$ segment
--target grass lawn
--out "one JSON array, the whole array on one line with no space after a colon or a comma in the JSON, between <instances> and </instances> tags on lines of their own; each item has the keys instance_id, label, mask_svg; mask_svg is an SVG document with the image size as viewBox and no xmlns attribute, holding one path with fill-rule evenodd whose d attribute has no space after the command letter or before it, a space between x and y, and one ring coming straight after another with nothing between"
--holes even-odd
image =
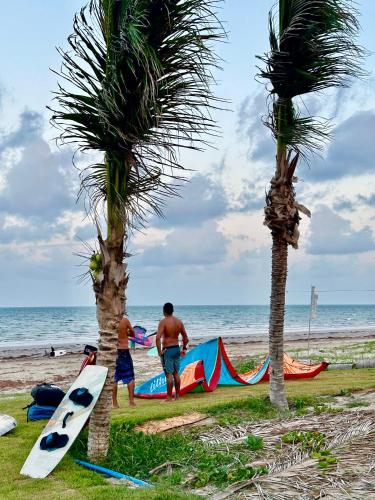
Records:
<instances>
[{"instance_id":1,"label":"grass lawn","mask_svg":"<svg viewBox=\"0 0 375 500\"><path fill-rule=\"evenodd\" d=\"M276 414L265 398L268 392L268 384L259 384L251 387L235 387L221 388L212 393L200 393L186 396L176 403L170 404L149 400L138 400L136 410L127 408L124 396L126 390L121 390L120 409L113 412L113 424L110 457L105 464L122 472L148 479L148 471L157 465L175 458L182 462L197 461L203 464L216 484L229 479L219 475L217 470L226 468L226 455L208 454L198 442L194 441L193 434L184 435L177 433L160 436L146 436L132 431L133 425L152 419L160 419L193 411L208 412L229 423L234 419L270 418ZM19 426L7 436L0 437L0 499L55 499L66 498L83 499L88 498L92 499L123 498L172 500L182 498L196 498L191 495L177 493L180 484L183 479L176 474L152 490L129 490L120 486L110 484L99 475L84 469L74 464L73 457L79 457L84 455L85 432L77 441L72 450L49 477L43 480L34 480L19 475L19 470L43 427L43 422L26 423L25 412L22 408L32 399L26 394L0 397L0 413L12 414L18 420ZM323 372L316 379L287 382L288 399L295 401L362 389L375 388L375 369ZM233 481L243 478L235 476L243 470L239 468L234 472Z\"/></svg>"}]
</instances>

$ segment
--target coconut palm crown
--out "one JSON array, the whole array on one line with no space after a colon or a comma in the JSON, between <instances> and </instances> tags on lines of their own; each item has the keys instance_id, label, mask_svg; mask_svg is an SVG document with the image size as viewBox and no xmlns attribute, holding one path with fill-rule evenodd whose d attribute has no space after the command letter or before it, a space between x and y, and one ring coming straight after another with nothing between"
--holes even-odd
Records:
<instances>
[{"instance_id":1,"label":"coconut palm crown","mask_svg":"<svg viewBox=\"0 0 375 500\"><path fill-rule=\"evenodd\" d=\"M210 43L222 38L223 32L213 12L218 0L93 0L74 18L74 32L69 38L70 51L60 50L63 60L60 75L67 85L60 84L56 97L59 105L52 118L54 123L63 127L61 141L77 143L80 150L96 150L105 154L105 162L93 165L82 173L82 189L88 191L94 208L100 200L108 201L108 210L117 210L117 215L128 225L134 216L140 222L148 207L160 214L160 195L174 193L168 178L181 169L175 147L198 149L203 136L214 132L215 124L207 112L215 100L210 88L212 81L211 69L218 64Z\"/></svg>"},{"instance_id":2,"label":"coconut palm crown","mask_svg":"<svg viewBox=\"0 0 375 500\"><path fill-rule=\"evenodd\" d=\"M362 66L365 50L355 43L359 28L356 11L349 0L279 0L277 12L271 11L269 21L270 52L258 58L264 63L259 75L268 85L270 107L268 117L265 123L271 130L277 144L276 170L266 197L265 218L264 224L271 230L273 240L272 259L272 282L270 324L271 379L270 390L271 400L280 407L286 407L282 366L283 352L283 335L285 304L285 289L287 273L287 245L298 248L300 212L310 216L309 210L296 202L293 182L298 181L294 174L300 157L311 159L313 153L322 149L330 134L328 121L301 114L295 98L334 87L348 86L353 78L365 75Z\"/></svg>"},{"instance_id":3,"label":"coconut palm crown","mask_svg":"<svg viewBox=\"0 0 375 500\"><path fill-rule=\"evenodd\" d=\"M318 121L312 117L302 117L293 98L333 87L344 87L349 85L353 78L366 75L362 67L365 51L353 41L359 31L358 14L352 7L352 2L345 0L279 0L278 17L278 29L275 24L276 18L272 10L269 16L269 37L271 51L264 56L259 57L267 66L260 71L260 77L271 82L270 94L273 100L267 124L271 129L274 136L280 147L285 146L296 152L308 154L315 150L323 149L324 139L328 138L327 123L323 121Z\"/></svg>"},{"instance_id":4,"label":"coconut palm crown","mask_svg":"<svg viewBox=\"0 0 375 500\"><path fill-rule=\"evenodd\" d=\"M175 195L176 178L181 179L184 170L177 154L180 147L199 149L205 146L205 137L215 133L215 124L208 111L219 104L211 92L212 72L218 62L212 48L213 43L225 36L215 14L217 0L93 0L74 18L74 33L68 38L69 50L60 50L62 64L56 109L51 120L62 129L61 140L66 143L75 143L80 151L94 151L103 155L103 160L82 170L81 193L87 194L90 208L97 221L100 256L95 261L95 271L92 275L96 300L99 329L98 363L109 367L107 381L90 421L89 456L106 456L108 446L112 383L116 357L118 324L126 309L125 291L128 279L126 271L124 245L130 228L142 226L149 211L161 215L165 196ZM106 207L107 238L103 239L96 215L102 205Z\"/></svg>"}]
</instances>

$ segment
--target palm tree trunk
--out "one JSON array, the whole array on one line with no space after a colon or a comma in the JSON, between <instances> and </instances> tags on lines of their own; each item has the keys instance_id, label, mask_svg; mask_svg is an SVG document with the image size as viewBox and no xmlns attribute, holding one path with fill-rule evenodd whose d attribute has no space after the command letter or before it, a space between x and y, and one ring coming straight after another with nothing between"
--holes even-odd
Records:
<instances>
[{"instance_id":1,"label":"palm tree trunk","mask_svg":"<svg viewBox=\"0 0 375 500\"><path fill-rule=\"evenodd\" d=\"M112 406L112 397L113 379L117 354L118 329L119 323L125 311L125 291L127 283L126 266L123 262L125 233L122 225L109 231L109 238L104 242L99 236L103 265L103 281L93 284L96 296L97 318L99 326L99 346L97 360L97 364L108 367L108 375L100 397L91 416L88 443L88 456L92 459L104 458L107 454L109 445L110 419Z\"/></svg>"},{"instance_id":2,"label":"palm tree trunk","mask_svg":"<svg viewBox=\"0 0 375 500\"><path fill-rule=\"evenodd\" d=\"M270 399L273 404L281 409L289 407L285 395L283 365L283 355L284 351L283 346L284 317L285 313L285 295L288 260L288 244L283 236L279 234L273 234L272 259L272 273L271 296L269 331L270 374Z\"/></svg>"}]
</instances>

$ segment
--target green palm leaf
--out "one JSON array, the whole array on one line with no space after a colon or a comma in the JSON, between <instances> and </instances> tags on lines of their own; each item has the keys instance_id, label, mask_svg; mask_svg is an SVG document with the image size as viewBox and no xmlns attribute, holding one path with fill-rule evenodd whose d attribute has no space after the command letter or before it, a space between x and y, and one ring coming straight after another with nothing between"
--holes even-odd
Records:
<instances>
[{"instance_id":1,"label":"green palm leaf","mask_svg":"<svg viewBox=\"0 0 375 500\"><path fill-rule=\"evenodd\" d=\"M210 86L213 82L212 70L219 63L212 50L212 44L225 35L214 13L217 0L93 0L75 17L73 34L69 38L70 51L59 50L63 60L60 73L61 81L56 97L59 107L53 113L53 123L62 128L61 140L66 143L77 143L79 150L95 150L105 154L106 161L102 164L96 164L83 171L81 193L88 193L93 208L104 198L111 213L125 224L131 224L132 219L141 224L149 210L161 214L163 198L176 193L169 180L184 177L175 173L183 170L177 155L177 148L200 149L207 144L205 137L215 134L215 124L209 113L209 109L219 105L219 100L214 98Z\"/></svg>"},{"instance_id":2,"label":"green palm leaf","mask_svg":"<svg viewBox=\"0 0 375 500\"><path fill-rule=\"evenodd\" d=\"M350 0L279 0L278 19L278 27L276 25L274 13L270 12L269 23L271 52L259 58L265 63L265 68L261 69L260 76L271 83L270 93L272 98L272 103L267 124L271 129L276 140L280 143L304 154L320 149L329 135L328 122L308 116L302 117L292 98L329 88L347 86L352 78L366 75L362 67L365 50L354 42L359 30L357 14Z\"/></svg>"}]
</instances>

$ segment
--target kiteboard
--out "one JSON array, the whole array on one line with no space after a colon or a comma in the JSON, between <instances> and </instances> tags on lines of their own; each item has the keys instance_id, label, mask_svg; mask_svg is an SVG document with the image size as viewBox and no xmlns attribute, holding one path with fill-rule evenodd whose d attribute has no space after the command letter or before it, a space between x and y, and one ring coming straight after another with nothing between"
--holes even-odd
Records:
<instances>
[{"instance_id":1,"label":"kiteboard","mask_svg":"<svg viewBox=\"0 0 375 500\"><path fill-rule=\"evenodd\" d=\"M59 357L65 355L66 355L67 351L62 349L60 350L56 350L55 349L54 354L53 356L55 357Z\"/></svg>"},{"instance_id":2,"label":"kiteboard","mask_svg":"<svg viewBox=\"0 0 375 500\"><path fill-rule=\"evenodd\" d=\"M2 436L6 434L16 427L17 426L17 422L12 416L4 414L0 414L0 436Z\"/></svg>"},{"instance_id":3,"label":"kiteboard","mask_svg":"<svg viewBox=\"0 0 375 500\"><path fill-rule=\"evenodd\" d=\"M23 475L29 476L33 478L45 478L59 463L71 446L89 417L98 399L104 385L108 370L105 366L90 365L85 367L68 391L33 447L20 472Z\"/></svg>"},{"instance_id":4,"label":"kiteboard","mask_svg":"<svg viewBox=\"0 0 375 500\"><path fill-rule=\"evenodd\" d=\"M45 349L45 356L54 357L58 357L63 356L67 354L67 351L63 349L56 350L52 347L51 346L51 351L48 353Z\"/></svg>"}]
</instances>

